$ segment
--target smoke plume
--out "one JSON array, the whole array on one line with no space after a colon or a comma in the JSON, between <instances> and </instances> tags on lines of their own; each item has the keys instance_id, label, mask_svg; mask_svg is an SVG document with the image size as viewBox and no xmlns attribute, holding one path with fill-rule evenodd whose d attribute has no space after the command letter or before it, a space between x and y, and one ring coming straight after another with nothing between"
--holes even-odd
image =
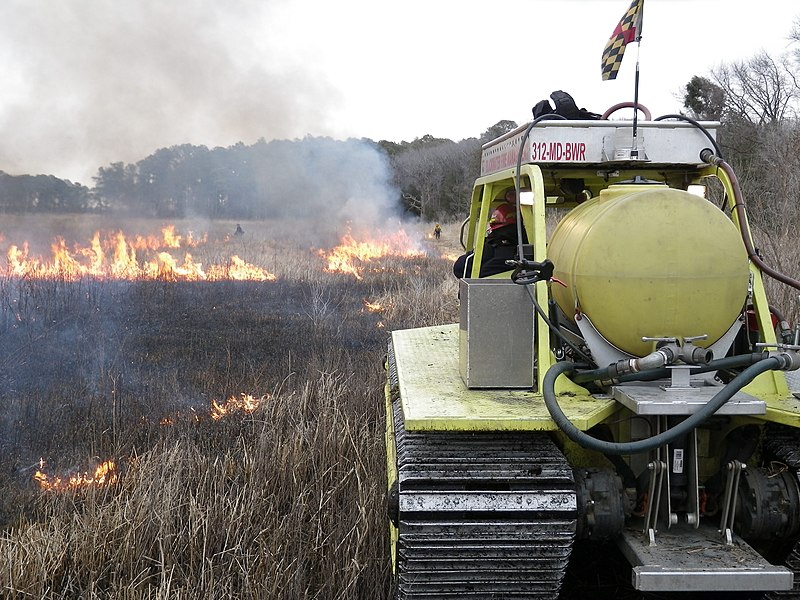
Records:
<instances>
[{"instance_id":1,"label":"smoke plume","mask_svg":"<svg viewBox=\"0 0 800 600\"><path fill-rule=\"evenodd\" d=\"M5 134L0 150L0 170L12 173L47 173L89 185L98 167L114 161L135 162L159 147L185 143L226 146L241 141L301 137L307 133L330 134L326 116L340 99L312 63L283 55L280 63L262 58L281 42L281 2L195 0L177 3L148 0L125 2L6 0L0 10L0 56L3 60L6 100L0 109L0 127Z\"/></svg>"}]
</instances>

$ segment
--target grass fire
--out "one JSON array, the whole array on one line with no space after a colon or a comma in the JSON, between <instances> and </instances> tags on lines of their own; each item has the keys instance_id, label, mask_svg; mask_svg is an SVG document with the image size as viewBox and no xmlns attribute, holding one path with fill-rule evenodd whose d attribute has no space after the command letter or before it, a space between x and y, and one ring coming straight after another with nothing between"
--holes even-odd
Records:
<instances>
[{"instance_id":1,"label":"grass fire","mask_svg":"<svg viewBox=\"0 0 800 600\"><path fill-rule=\"evenodd\" d=\"M197 248L207 244L207 235L196 240L191 233L184 235L177 234L174 224L162 227L161 236L127 236L121 231L104 232L96 231L86 245L76 243L69 247L63 238L58 237L50 244L50 256L32 256L27 241L9 245L6 252L7 264L1 275L39 279L58 278L71 281L88 276L107 279L146 280L162 279L171 280L208 280L212 281L229 279L267 281L274 280L275 276L262 268L248 263L235 254L225 258L223 263L209 265L204 269L202 262L197 262L186 248ZM183 250L182 258L176 256L178 250Z\"/></svg>"},{"instance_id":2,"label":"grass fire","mask_svg":"<svg viewBox=\"0 0 800 600\"><path fill-rule=\"evenodd\" d=\"M386 346L386 328L451 321L456 313L456 289L449 262L439 257L445 246L412 240L425 237L412 227L393 238L343 233L339 244L321 248L280 236L280 222L245 222L245 235L233 236L233 223L217 223L205 229L181 221L166 227L142 221L124 229L84 221L72 231L59 224L60 239L49 235L51 224L25 237L3 233L7 264L0 272L0 394L0 595L4 598L388 598L390 573L384 532L382 359Z\"/></svg>"},{"instance_id":3,"label":"grass fire","mask_svg":"<svg viewBox=\"0 0 800 600\"><path fill-rule=\"evenodd\" d=\"M115 461L105 461L96 467L93 472L79 472L66 476L52 476L43 471L45 467L45 461L40 459L40 467L35 473L33 478L42 490L51 491L62 491L83 489L94 486L110 485L117 482L118 478Z\"/></svg>"},{"instance_id":4,"label":"grass fire","mask_svg":"<svg viewBox=\"0 0 800 600\"><path fill-rule=\"evenodd\" d=\"M394 256L413 258L426 256L426 252L422 249L419 243L415 243L403 229L396 232L370 236L370 239L357 239L349 232L343 236L342 243L328 252L323 251L319 252L327 261L326 271L333 273L343 273L352 275L357 279L362 279L365 270L381 268L375 264L379 259Z\"/></svg>"}]
</instances>

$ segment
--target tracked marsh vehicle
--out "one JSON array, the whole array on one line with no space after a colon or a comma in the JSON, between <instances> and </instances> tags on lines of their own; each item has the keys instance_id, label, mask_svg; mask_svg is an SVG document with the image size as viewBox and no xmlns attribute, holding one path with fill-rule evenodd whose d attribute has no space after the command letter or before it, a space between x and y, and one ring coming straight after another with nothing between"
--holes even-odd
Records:
<instances>
[{"instance_id":1,"label":"tracked marsh vehicle","mask_svg":"<svg viewBox=\"0 0 800 600\"><path fill-rule=\"evenodd\" d=\"M699 123L674 115L643 121L537 119L483 146L481 176L475 183L462 243L472 255L471 269L460 282L460 323L393 332L389 348L386 391L389 518L397 598L557 598L575 546L602 539L617 544L630 564L632 588L643 591L780 591L792 595L800 534L800 355L800 327L792 327L768 300L762 277L766 273L797 289L798 282L765 266L754 249L739 184L716 143L716 123ZM510 190L515 190L519 246L505 273L479 279L489 217ZM718 204L698 194L714 178L724 197Z\"/></svg>"}]
</instances>

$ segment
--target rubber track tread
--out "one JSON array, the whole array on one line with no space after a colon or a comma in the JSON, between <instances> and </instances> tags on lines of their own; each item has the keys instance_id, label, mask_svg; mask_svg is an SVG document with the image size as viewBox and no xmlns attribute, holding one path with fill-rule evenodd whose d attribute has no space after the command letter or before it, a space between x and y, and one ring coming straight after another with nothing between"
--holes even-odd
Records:
<instances>
[{"instance_id":1,"label":"rubber track tread","mask_svg":"<svg viewBox=\"0 0 800 600\"><path fill-rule=\"evenodd\" d=\"M568 564L576 529L576 502L572 470L564 457L547 435L524 432L410 432L405 430L391 351L389 361L389 381L394 393L393 414L398 467L400 502L396 587L398 599L444 600L470 598L523 599L556 598Z\"/></svg>"}]
</instances>

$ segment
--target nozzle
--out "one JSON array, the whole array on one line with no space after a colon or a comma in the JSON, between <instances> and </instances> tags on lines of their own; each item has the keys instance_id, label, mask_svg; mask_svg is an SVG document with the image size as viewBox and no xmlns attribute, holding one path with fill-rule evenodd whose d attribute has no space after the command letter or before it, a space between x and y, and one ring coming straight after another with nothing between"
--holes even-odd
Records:
<instances>
[{"instance_id":1,"label":"nozzle","mask_svg":"<svg viewBox=\"0 0 800 600\"><path fill-rule=\"evenodd\" d=\"M554 264L548 258L540 263L524 258L513 260L507 260L506 265L515 267L511 277L512 281L518 284L524 285L541 281L547 281L553 276Z\"/></svg>"}]
</instances>

